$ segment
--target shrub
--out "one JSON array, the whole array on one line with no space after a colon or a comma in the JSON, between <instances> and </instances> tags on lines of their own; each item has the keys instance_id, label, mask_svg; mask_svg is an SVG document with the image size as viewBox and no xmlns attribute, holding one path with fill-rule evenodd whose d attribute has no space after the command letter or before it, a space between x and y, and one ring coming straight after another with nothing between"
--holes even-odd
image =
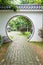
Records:
<instances>
[{"instance_id":1,"label":"shrub","mask_svg":"<svg viewBox=\"0 0 43 65\"><path fill-rule=\"evenodd\" d=\"M2 46L3 40L1 34L0 37L0 48Z\"/></svg>"},{"instance_id":2,"label":"shrub","mask_svg":"<svg viewBox=\"0 0 43 65\"><path fill-rule=\"evenodd\" d=\"M38 34L42 39L43 42L43 28L41 29L39 29L39 33Z\"/></svg>"}]
</instances>

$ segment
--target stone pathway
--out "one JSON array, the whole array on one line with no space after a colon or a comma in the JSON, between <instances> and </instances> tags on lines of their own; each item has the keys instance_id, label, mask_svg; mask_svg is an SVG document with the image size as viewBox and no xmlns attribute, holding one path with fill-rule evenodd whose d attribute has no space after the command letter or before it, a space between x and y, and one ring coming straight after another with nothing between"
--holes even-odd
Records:
<instances>
[{"instance_id":1,"label":"stone pathway","mask_svg":"<svg viewBox=\"0 0 43 65\"><path fill-rule=\"evenodd\" d=\"M25 37L21 36L20 37L16 39L16 37L13 43L12 41L12 43L9 47L7 51L6 55L4 59L4 63L3 61L2 65L41 65L37 56L34 52L29 43L27 42Z\"/></svg>"}]
</instances>

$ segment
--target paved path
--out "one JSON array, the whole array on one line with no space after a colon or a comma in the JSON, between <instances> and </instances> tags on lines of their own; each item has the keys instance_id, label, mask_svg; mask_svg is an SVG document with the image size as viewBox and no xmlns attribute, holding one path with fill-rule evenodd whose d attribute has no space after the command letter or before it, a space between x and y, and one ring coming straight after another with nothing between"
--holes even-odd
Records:
<instances>
[{"instance_id":1,"label":"paved path","mask_svg":"<svg viewBox=\"0 0 43 65\"><path fill-rule=\"evenodd\" d=\"M29 43L27 42L25 37L21 36L21 38L19 35L19 38L15 38L14 42L12 42L12 43L9 47L6 54L5 59L2 65L41 65L37 56L34 52Z\"/></svg>"}]
</instances>

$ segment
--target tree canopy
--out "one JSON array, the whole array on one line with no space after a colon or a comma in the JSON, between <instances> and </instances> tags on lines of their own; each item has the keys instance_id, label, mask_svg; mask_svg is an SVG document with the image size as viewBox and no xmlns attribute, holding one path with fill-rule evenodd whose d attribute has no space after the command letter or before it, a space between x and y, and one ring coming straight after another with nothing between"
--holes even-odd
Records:
<instances>
[{"instance_id":1,"label":"tree canopy","mask_svg":"<svg viewBox=\"0 0 43 65\"><path fill-rule=\"evenodd\" d=\"M8 25L10 26L10 27L12 31L20 31L21 29L25 29L26 32L28 30L29 32L32 27L32 25L30 21L30 20L23 16L18 16L13 18L9 21Z\"/></svg>"},{"instance_id":2,"label":"tree canopy","mask_svg":"<svg viewBox=\"0 0 43 65\"><path fill-rule=\"evenodd\" d=\"M23 4L39 4L43 5L43 0L0 0L0 4L5 5L3 6L9 5L15 12L17 9L18 8L14 5Z\"/></svg>"},{"instance_id":3,"label":"tree canopy","mask_svg":"<svg viewBox=\"0 0 43 65\"><path fill-rule=\"evenodd\" d=\"M17 9L17 8L13 2L13 0L0 0L0 4L4 6L10 6L15 12Z\"/></svg>"},{"instance_id":4,"label":"tree canopy","mask_svg":"<svg viewBox=\"0 0 43 65\"><path fill-rule=\"evenodd\" d=\"M11 4L43 4L43 0L0 0L0 3L4 3Z\"/></svg>"}]
</instances>

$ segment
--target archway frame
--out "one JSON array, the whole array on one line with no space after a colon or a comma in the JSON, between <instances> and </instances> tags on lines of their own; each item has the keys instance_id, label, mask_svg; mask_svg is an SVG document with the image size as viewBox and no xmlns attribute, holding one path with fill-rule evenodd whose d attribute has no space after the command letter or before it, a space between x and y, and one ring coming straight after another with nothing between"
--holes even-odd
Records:
<instances>
[{"instance_id":1,"label":"archway frame","mask_svg":"<svg viewBox=\"0 0 43 65\"><path fill-rule=\"evenodd\" d=\"M35 27L33 22L32 21L28 16L22 15L15 15L11 17L8 21L5 28L6 34L8 38L12 41L9 37L7 33L7 26L8 24L11 19L18 16L22 16L26 18L31 22L33 29L32 33L28 39L26 40L29 41L30 41L33 36L35 31Z\"/></svg>"}]
</instances>

